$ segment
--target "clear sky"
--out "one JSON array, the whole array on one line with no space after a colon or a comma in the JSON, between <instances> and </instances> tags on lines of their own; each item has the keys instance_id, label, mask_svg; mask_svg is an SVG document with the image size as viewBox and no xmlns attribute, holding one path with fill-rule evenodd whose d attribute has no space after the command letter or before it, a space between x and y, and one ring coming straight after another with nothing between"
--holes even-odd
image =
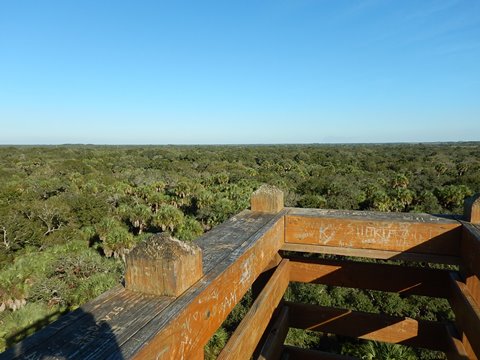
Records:
<instances>
[{"instance_id":1,"label":"clear sky","mask_svg":"<svg viewBox=\"0 0 480 360\"><path fill-rule=\"evenodd\" d=\"M480 0L351 0L194 1L52 0L1 0L0 5L0 144L52 144L73 143L128 144L281 143L459 141L480 140Z\"/></svg>"}]
</instances>

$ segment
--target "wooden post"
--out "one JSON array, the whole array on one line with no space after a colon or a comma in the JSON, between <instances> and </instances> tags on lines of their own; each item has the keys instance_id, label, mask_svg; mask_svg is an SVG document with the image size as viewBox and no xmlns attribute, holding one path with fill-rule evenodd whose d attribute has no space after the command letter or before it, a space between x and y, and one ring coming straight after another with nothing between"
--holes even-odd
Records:
<instances>
[{"instance_id":1,"label":"wooden post","mask_svg":"<svg viewBox=\"0 0 480 360\"><path fill-rule=\"evenodd\" d=\"M171 296L178 296L196 282L203 276L202 263L202 250L196 245L191 243L187 243L174 238L167 234L163 233L152 236L150 239L141 243L128 254L126 260L126 266L125 283L127 289L147 294Z\"/></svg>"},{"instance_id":2,"label":"wooden post","mask_svg":"<svg viewBox=\"0 0 480 360\"><path fill-rule=\"evenodd\" d=\"M465 198L464 207L464 216L466 220L474 224L480 224L480 193L478 193L473 196L466 199Z\"/></svg>"},{"instance_id":3,"label":"wooden post","mask_svg":"<svg viewBox=\"0 0 480 360\"><path fill-rule=\"evenodd\" d=\"M252 194L251 199L251 210L255 212L270 213L277 213L284 208L284 195L282 191L276 187L264 184Z\"/></svg>"}]
</instances>

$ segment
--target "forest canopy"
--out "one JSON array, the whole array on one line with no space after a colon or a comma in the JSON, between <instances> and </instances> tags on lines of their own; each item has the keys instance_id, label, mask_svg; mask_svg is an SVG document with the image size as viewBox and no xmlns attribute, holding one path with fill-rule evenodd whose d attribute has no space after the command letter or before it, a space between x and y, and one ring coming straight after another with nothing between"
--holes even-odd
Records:
<instances>
[{"instance_id":1,"label":"forest canopy","mask_svg":"<svg viewBox=\"0 0 480 360\"><path fill-rule=\"evenodd\" d=\"M123 275L123 258L135 244L154 233L167 232L184 241L191 241L231 216L248 207L251 193L263 183L277 186L284 191L286 206L340 209L352 209L394 212L462 213L463 199L480 191L480 143L453 143L446 144L214 146L12 146L0 148L0 351L37 329L31 325L47 317L52 320L64 312L75 308L119 283ZM352 294L337 293L331 303L341 303ZM389 303L383 298L378 304L367 305L368 311ZM290 287L288 295L295 297L295 287ZM438 307L448 319L443 305L431 305ZM309 289L303 287L303 296L309 297ZM405 312L412 311L418 305L411 305Z\"/></svg>"}]
</instances>

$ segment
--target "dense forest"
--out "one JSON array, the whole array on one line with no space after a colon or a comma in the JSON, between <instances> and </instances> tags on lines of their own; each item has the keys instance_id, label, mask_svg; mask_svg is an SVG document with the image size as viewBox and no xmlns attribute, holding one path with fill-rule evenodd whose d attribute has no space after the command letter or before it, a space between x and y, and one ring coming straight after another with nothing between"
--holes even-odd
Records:
<instances>
[{"instance_id":1,"label":"dense forest","mask_svg":"<svg viewBox=\"0 0 480 360\"><path fill-rule=\"evenodd\" d=\"M169 232L181 240L191 241L232 215L248 207L250 194L264 182L284 190L286 206L407 212L461 213L464 198L480 191L480 143L453 143L448 144L326 145L216 146L96 146L0 147L0 351L67 311L74 309L120 282L123 275L123 258L135 244L153 233ZM291 284L286 298L312 303L433 320L453 318L447 302L418 296L402 299L394 294L306 284ZM365 358L439 358L441 354L372 342L358 341L291 329L286 342L299 346L323 349ZM235 326L249 301L248 293L206 348L207 357L213 357Z\"/></svg>"}]
</instances>

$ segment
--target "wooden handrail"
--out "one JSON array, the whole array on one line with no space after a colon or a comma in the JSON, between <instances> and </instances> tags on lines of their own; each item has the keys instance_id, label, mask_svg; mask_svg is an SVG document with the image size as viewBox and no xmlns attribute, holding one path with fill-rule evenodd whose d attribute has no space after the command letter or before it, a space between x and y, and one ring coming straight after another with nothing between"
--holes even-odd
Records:
<instances>
[{"instance_id":1,"label":"wooden handrail","mask_svg":"<svg viewBox=\"0 0 480 360\"><path fill-rule=\"evenodd\" d=\"M0 360L25 358L40 359L46 356L74 359L120 358L125 359L202 359L205 345L234 307L258 279L263 284L263 290L256 293L254 304L222 353L221 358L249 358L253 353L275 357L282 351L292 354L314 356L315 353L282 346L287 329L286 318L291 326L302 326L354 336L403 343L446 351L450 358L464 359L466 353L471 358L480 357L480 310L480 269L477 260L480 256L480 229L476 225L456 218L419 214L391 214L371 212L283 208L283 193L265 186L252 195L252 210L245 210L186 246L174 239L159 240L158 247L165 240L175 255L165 259L161 249L153 256L147 245L133 252L128 259L126 287L119 286L59 320L0 355ZM457 317L455 331L447 324L341 310L336 310L292 303L283 308L282 296L290 281L305 282L395 292L407 296L413 294L448 298ZM460 265L460 273L392 265L369 263L351 260L316 260L301 258L291 253L284 255L282 250L298 252L314 252L392 260L427 261ZM348 311L343 320L322 325L313 324L317 316L338 315L335 311ZM265 341L275 344L275 350L261 351ZM361 333L360 326L367 324L376 328L370 332ZM476 220L476 207L468 216ZM274 328L282 329L280 336L275 336ZM301 311L308 311L309 317L300 316ZM345 323L349 319L353 321L352 326ZM404 335L396 333L401 328Z\"/></svg>"}]
</instances>

